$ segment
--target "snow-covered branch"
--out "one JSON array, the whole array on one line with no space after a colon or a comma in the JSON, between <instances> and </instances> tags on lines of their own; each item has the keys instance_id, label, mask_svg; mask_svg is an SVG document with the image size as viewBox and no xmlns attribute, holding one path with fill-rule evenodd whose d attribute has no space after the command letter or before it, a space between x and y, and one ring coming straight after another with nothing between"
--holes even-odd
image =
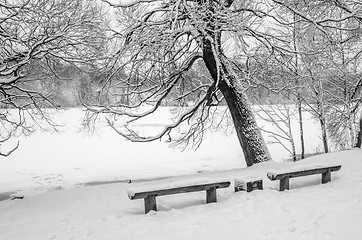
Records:
<instances>
[{"instance_id":1,"label":"snow-covered branch","mask_svg":"<svg viewBox=\"0 0 362 240\"><path fill-rule=\"evenodd\" d=\"M39 129L57 128L57 124L52 121L45 108L59 108L54 98L55 88L55 82L58 77L58 72L62 71L60 66L71 65L85 68L91 65L96 65L102 61L101 48L106 49L106 26L102 10L94 1L88 1L86 5L80 0L76 0L71 2L50 0L41 0L37 1L27 0L1 1L0 6L2 15L0 17L0 103L1 107L0 114L0 123L3 127L0 136L11 136L15 133L22 132L27 134L32 132L33 125L38 125ZM9 154L18 147L18 145L8 153L3 153L3 157Z\"/></svg>"},{"instance_id":2,"label":"snow-covered branch","mask_svg":"<svg viewBox=\"0 0 362 240\"><path fill-rule=\"evenodd\" d=\"M115 1L101 0L101 1L106 3L115 8L123 8L132 7L142 3L149 3L160 2L163 0L118 0L116 4Z\"/></svg>"}]
</instances>

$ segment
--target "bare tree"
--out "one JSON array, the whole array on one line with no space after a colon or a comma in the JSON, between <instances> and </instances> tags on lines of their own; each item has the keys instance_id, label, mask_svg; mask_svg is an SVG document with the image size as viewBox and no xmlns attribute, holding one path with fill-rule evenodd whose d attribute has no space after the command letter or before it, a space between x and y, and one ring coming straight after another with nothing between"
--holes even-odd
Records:
<instances>
[{"instance_id":1,"label":"bare tree","mask_svg":"<svg viewBox=\"0 0 362 240\"><path fill-rule=\"evenodd\" d=\"M0 133L0 142L4 142L18 131L29 133L33 130L31 125L35 124L43 128L44 123L51 127L56 127L56 125L47 114L47 107L57 108L57 105L52 96L54 89L44 88L50 81L61 80L58 74L58 63L71 64L78 66L90 65L101 61L100 52L104 51L101 44L104 40L105 20L101 9L92 0L78 0L69 2L64 0L21 0L17 1L1 0L0 5L0 121L1 128Z\"/></svg>"},{"instance_id":2,"label":"bare tree","mask_svg":"<svg viewBox=\"0 0 362 240\"><path fill-rule=\"evenodd\" d=\"M325 153L329 152L329 146L328 141L326 113L327 105L332 104L327 101L325 90L326 92L325 86L327 79L326 75L329 70L329 59L324 52L329 52L329 48L328 40L320 35L316 29L309 27L308 32L304 32L303 35L300 39L300 48L307 52L314 52L310 55L302 55L302 71L304 72L305 78L304 78L306 87L304 96L302 98L303 103L306 105L305 109L311 113L319 121L321 130L321 137Z\"/></svg>"},{"instance_id":3,"label":"bare tree","mask_svg":"<svg viewBox=\"0 0 362 240\"><path fill-rule=\"evenodd\" d=\"M293 135L292 122L293 116L296 116L296 112L292 109L292 105L284 100L284 103L278 104L269 104L265 106L259 104L258 107L257 116L275 128L275 130L268 130L265 128L261 128L262 131L268 134L270 144L278 144L288 151L293 160L293 161L297 161L297 157L295 143Z\"/></svg>"},{"instance_id":4,"label":"bare tree","mask_svg":"<svg viewBox=\"0 0 362 240\"><path fill-rule=\"evenodd\" d=\"M308 2L304 2L304 4L295 4L300 1L273 0L273 2L287 9L295 14L299 17L298 22L304 22L312 24L316 27L322 32L326 34L326 36L330 36L326 30L327 29L337 29L345 31L357 31L360 27L354 24L347 26L342 26L337 23L344 23L342 22L351 21L356 22L360 24L362 20L362 4L360 1L350 0L320 0L314 1L312 5Z\"/></svg>"},{"instance_id":5,"label":"bare tree","mask_svg":"<svg viewBox=\"0 0 362 240\"><path fill-rule=\"evenodd\" d=\"M356 113L358 120L358 132L355 147L361 148L362 146L362 111L361 107L362 97L362 78L361 78L356 86L356 87L353 93L352 98L353 100L357 100L359 104L356 105L356 109L354 110Z\"/></svg>"},{"instance_id":6,"label":"bare tree","mask_svg":"<svg viewBox=\"0 0 362 240\"><path fill-rule=\"evenodd\" d=\"M292 21L288 24L304 24L308 26L309 33L304 34L304 47L310 47L314 44L314 49L319 51L315 51L314 55L305 57L305 59L312 59L313 65L309 60L305 66L307 74L313 80L310 81L315 97L315 101L311 104L316 104L315 112L319 117L321 124L324 142L325 150L328 149L326 133L326 127L337 145L348 147L354 146L356 131L356 113L359 108L359 98L353 98L355 90L358 86L359 75L361 70L356 62L360 56L362 51L359 47L361 43L360 34L362 27L362 2L350 0L316 1L311 4L306 2L294 1L274 0L272 1L298 17L297 21ZM314 71L319 64L318 72ZM309 44L305 40L309 38ZM315 48L317 45L319 49Z\"/></svg>"}]
</instances>

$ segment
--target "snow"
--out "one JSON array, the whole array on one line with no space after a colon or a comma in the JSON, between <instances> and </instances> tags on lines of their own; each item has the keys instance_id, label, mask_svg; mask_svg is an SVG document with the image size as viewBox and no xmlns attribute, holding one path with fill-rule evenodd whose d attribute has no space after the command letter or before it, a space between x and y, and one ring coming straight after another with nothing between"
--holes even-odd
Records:
<instances>
[{"instance_id":1,"label":"snow","mask_svg":"<svg viewBox=\"0 0 362 240\"><path fill-rule=\"evenodd\" d=\"M208 178L197 176L193 176L192 178L182 179L173 178L169 178L161 180L153 181L149 181L133 184L129 184L129 188L128 186L127 191L129 198L130 198L134 197L136 193L143 192L149 192L161 190L166 190L185 187L200 185L213 184L211 183L224 182L228 181L230 180L222 179Z\"/></svg>"},{"instance_id":2,"label":"snow","mask_svg":"<svg viewBox=\"0 0 362 240\"><path fill-rule=\"evenodd\" d=\"M126 192L128 183L117 183L93 186L80 186L76 188L52 191L20 200L0 202L0 226L1 232L0 239L157 239L218 239L222 238L233 239L309 239L360 239L362 214L362 174L359 170L362 166L362 151L358 149L316 157L300 162L301 165L328 161L344 166L339 172L334 173L332 182L320 185L320 176L313 176L295 179L291 183L291 190L283 192L277 190L277 183L266 180L266 171L272 167L284 168L285 163L270 162L244 169L205 173L208 178L227 177L231 178L241 175L249 175L260 176L264 182L264 190L260 191L233 193L233 187L218 190L218 203L204 204L205 196L204 192L171 195L157 198L159 211L143 215L144 208L142 200L128 200ZM190 178L187 176L179 178Z\"/></svg>"},{"instance_id":3,"label":"snow","mask_svg":"<svg viewBox=\"0 0 362 240\"><path fill-rule=\"evenodd\" d=\"M8 158L0 158L0 197L5 199L7 195L26 197L22 199L0 201L0 240L13 240L24 239L28 240L113 239L130 239L134 240L153 239L242 239L336 239L345 239L354 240L361 239L362 205L362 149L357 149L315 156L296 163L282 161L288 155L276 146L269 146L275 161L255 165L244 169L243 157L234 134L227 136L217 132L207 134L205 142L197 151L187 150L183 152L168 147L162 142L135 144L124 141L108 128L101 128L96 135L88 136L78 131L80 111L73 108L56 117L68 125L61 133L36 133L30 137L21 139L20 149ZM183 182L207 180L228 180L232 183L230 187L217 190L218 203L205 204L205 192L186 193L157 197L158 212L152 211L145 215L143 200L130 200L127 195L127 190L132 186L148 184L142 180L156 179L158 184L169 185L171 175L174 182ZM267 171L326 165L342 165L341 171L332 172L332 181L326 184L320 184L320 174L297 178L290 182L290 190L278 192L279 182L267 179ZM264 189L250 192L234 192L234 178L259 178L263 180ZM319 144L316 128L310 120L307 135L311 149Z\"/></svg>"},{"instance_id":4,"label":"snow","mask_svg":"<svg viewBox=\"0 0 362 240\"><path fill-rule=\"evenodd\" d=\"M301 166L293 164L292 163L287 166L283 167L283 169L277 169L268 171L267 175L271 177L272 178L276 178L277 175L294 172L305 171L316 169L324 168L337 167L341 165L332 165L327 162L323 162L325 163L314 164L316 163L306 166Z\"/></svg>"},{"instance_id":5,"label":"snow","mask_svg":"<svg viewBox=\"0 0 362 240\"><path fill-rule=\"evenodd\" d=\"M165 142L139 143L132 143L123 139L111 129L102 125L92 136L80 131L80 123L83 112L79 109L71 109L55 115L56 122L64 126L59 133L48 132L46 133L36 132L29 137L20 137L20 149L14 152L11 156L0 160L0 193L9 192L16 192L22 195L33 195L37 192L42 192L52 189L72 187L80 183L99 182L109 182L159 178L220 170L227 170L244 167L243 154L235 134L224 135L224 126L219 127L217 131L206 133L204 142L197 151L190 149L183 150L170 148ZM305 123L306 153L313 153L323 145L317 134L319 130L315 121L311 119L311 115L305 114ZM166 119L168 108L163 108L160 113L143 121L140 127L147 128L147 132L162 129L160 119ZM267 145L274 161L282 161L289 158L289 154L281 145ZM5 152L16 145L16 141L0 147ZM260 126L264 127L270 126L270 130L274 130L270 123L259 122ZM297 121L293 121L294 129L298 130ZM296 145L299 146L298 141L296 136ZM298 136L297 130L294 135Z\"/></svg>"},{"instance_id":6,"label":"snow","mask_svg":"<svg viewBox=\"0 0 362 240\"><path fill-rule=\"evenodd\" d=\"M159 1L161 0L121 0L117 1L111 0L109 1L105 0L101 0L101 1L109 3L112 6L117 8L120 7L131 7L141 3L150 3Z\"/></svg>"},{"instance_id":7,"label":"snow","mask_svg":"<svg viewBox=\"0 0 362 240\"><path fill-rule=\"evenodd\" d=\"M236 177L234 179L235 181L242 182L250 182L260 180L260 178L255 176L249 175L250 176Z\"/></svg>"},{"instance_id":8,"label":"snow","mask_svg":"<svg viewBox=\"0 0 362 240\"><path fill-rule=\"evenodd\" d=\"M16 192L22 195L33 195L37 192L46 191L50 189L72 187L80 183L112 181L139 181L140 179L161 178L172 176L183 175L201 172L236 168L245 166L242 157L242 152L238 144L236 136L226 136L222 133L215 134L206 136L205 144L196 151L189 149L183 151L169 147L165 142L139 143L132 143L123 139L111 129L103 126L93 136L79 131L80 119L83 113L78 109L70 109L56 117L58 123L67 125L58 133L49 132L43 133L38 132L27 138L21 137L19 150L14 152L11 156L0 160L0 193L7 192ZM159 119L151 119L148 128L154 129L158 128ZM219 144L223 144L223 148L219 148ZM8 149L15 144L9 144Z\"/></svg>"}]
</instances>

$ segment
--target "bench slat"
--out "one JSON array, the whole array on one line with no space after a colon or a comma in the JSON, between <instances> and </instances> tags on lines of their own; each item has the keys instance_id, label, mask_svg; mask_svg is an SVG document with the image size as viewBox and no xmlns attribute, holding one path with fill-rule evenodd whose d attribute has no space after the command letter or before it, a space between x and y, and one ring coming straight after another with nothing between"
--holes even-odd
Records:
<instances>
[{"instance_id":1,"label":"bench slat","mask_svg":"<svg viewBox=\"0 0 362 240\"><path fill-rule=\"evenodd\" d=\"M166 189L162 189L135 193L134 194L133 196L129 195L130 200L136 199L140 199L145 198L148 196L158 196L174 194L192 192L207 190L211 188L216 188L214 189L222 188L226 188L230 186L230 182L229 181L226 181L222 182L212 183L193 185L195 186L188 186L178 187Z\"/></svg>"},{"instance_id":2,"label":"bench slat","mask_svg":"<svg viewBox=\"0 0 362 240\"><path fill-rule=\"evenodd\" d=\"M292 178L304 176L324 173L328 171L336 171L340 170L341 166L342 165L336 165L338 166L323 167L319 168L302 170L298 171L291 172L281 173L268 172L267 175L269 179L273 181L282 179L286 177Z\"/></svg>"}]
</instances>

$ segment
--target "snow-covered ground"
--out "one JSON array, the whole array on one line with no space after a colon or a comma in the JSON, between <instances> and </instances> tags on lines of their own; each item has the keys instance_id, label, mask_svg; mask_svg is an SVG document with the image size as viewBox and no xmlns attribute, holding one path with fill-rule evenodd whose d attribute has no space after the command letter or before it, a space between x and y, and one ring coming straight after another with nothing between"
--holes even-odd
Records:
<instances>
[{"instance_id":1,"label":"snow-covered ground","mask_svg":"<svg viewBox=\"0 0 362 240\"><path fill-rule=\"evenodd\" d=\"M0 198L8 196L26 196L21 200L9 200L0 201L0 240L23 239L136 239L279 239L361 239L362 229L362 151L358 149L324 155L319 155L297 163L282 162L289 154L276 145L268 146L275 161L257 165L250 168L244 168L243 156L234 134L225 137L220 131L207 134L204 144L196 151L188 149L182 152L168 147L164 142L138 144L126 142L110 129L104 128L100 129L97 135L88 136L77 131L79 124L81 113L78 109L71 109L56 117L59 121L68 124L61 133L36 133L30 137L21 139L21 148L8 158L0 159ZM189 174L195 174L195 178L226 179L233 181L233 177L261 177L264 182L264 191L244 192L233 193L233 186L218 190L218 202L205 205L205 192L180 194L157 198L159 211L143 215L144 208L142 200L129 200L127 196L128 179L133 179L131 185L138 184L140 179L162 178L168 176L177 176L173 181L191 179ZM297 165L322 164L341 164L343 169L332 174L332 182L320 185L320 175L291 179L291 190L283 192L277 191L279 181L271 182L266 176L267 171L285 168L293 168ZM320 144L317 134L318 130L313 120L309 120L306 134L309 152L313 152ZM167 179L161 179L159 184L164 184Z\"/></svg>"},{"instance_id":2,"label":"snow-covered ground","mask_svg":"<svg viewBox=\"0 0 362 240\"><path fill-rule=\"evenodd\" d=\"M7 158L0 158L0 194L6 192L16 192L22 195L31 195L51 189L68 188L80 183L90 182L121 181L156 178L182 175L219 170L227 170L246 167L242 152L235 134L225 135L224 130L215 131L206 133L204 142L198 150L188 149L183 151L169 147L167 143L158 141L150 143L131 143L122 138L111 129L100 124L96 132L92 135L80 131L81 121L84 113L79 109L70 109L54 115L55 122L63 126L60 133L44 132L36 132L29 137L20 137L20 148ZM314 153L321 148L322 143L318 136L318 127L310 115L305 114L306 152ZM144 122L142 126L147 129L156 130L167 117L168 108L164 108L159 115ZM268 145L274 161L280 162L289 158L290 154L277 144ZM297 121L293 121L293 126L296 144L299 148ZM259 126L274 130L270 123L259 121ZM1 146L4 152L14 146L16 142Z\"/></svg>"}]
</instances>

